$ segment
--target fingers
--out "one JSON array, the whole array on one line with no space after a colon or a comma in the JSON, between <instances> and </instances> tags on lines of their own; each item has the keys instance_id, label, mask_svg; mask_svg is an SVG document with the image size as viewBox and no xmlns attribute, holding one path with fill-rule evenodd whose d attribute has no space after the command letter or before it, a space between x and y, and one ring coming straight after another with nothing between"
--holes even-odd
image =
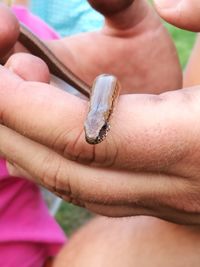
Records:
<instances>
[{"instance_id":1,"label":"fingers","mask_svg":"<svg viewBox=\"0 0 200 267\"><path fill-rule=\"evenodd\" d=\"M199 88L170 92L160 95L125 95L120 97L111 121L111 129L105 141L96 146L92 146L86 143L84 136L83 129L84 122L88 108L88 104L84 101L80 99L51 86L39 83L28 82L24 82L14 75L13 76L1 67L0 74L2 78L0 82L0 118L5 125L26 136L57 151L65 157L82 162L101 165L127 169L159 171L185 159L189 152L199 140L199 130L198 123L200 111L198 103L200 94Z\"/></svg>"},{"instance_id":2,"label":"fingers","mask_svg":"<svg viewBox=\"0 0 200 267\"><path fill-rule=\"evenodd\" d=\"M113 217L141 216L140 215L144 216L148 216L155 217L175 223L187 225L199 225L200 219L200 218L199 214L194 212L194 213L187 212L183 210L176 210L173 205L173 203L171 207L165 208L165 204L160 205L159 202L159 198L155 197L156 203L154 203L154 207L150 207L149 203L149 199L145 202L141 202L144 204L140 204L140 200L136 199L135 198L133 202L131 205L130 201L123 205L105 205L105 203L100 204L88 203L85 204L85 207L89 210L104 216ZM182 199L177 200L176 198L177 201L182 201ZM168 197L172 197L169 194ZM156 204L156 209L155 207Z\"/></svg>"},{"instance_id":3,"label":"fingers","mask_svg":"<svg viewBox=\"0 0 200 267\"><path fill-rule=\"evenodd\" d=\"M151 215L177 222L186 223L199 223L198 206L198 202L194 197L195 190L193 185L188 186L188 182L184 179L163 174L150 173L148 174L117 171L85 166L66 159L50 149L27 138L4 126L0 126L0 150L4 157L11 162L25 174L29 173L29 178L34 177L35 181L44 186L64 199L78 205L85 206L91 210L104 215L111 216Z\"/></svg>"},{"instance_id":4,"label":"fingers","mask_svg":"<svg viewBox=\"0 0 200 267\"><path fill-rule=\"evenodd\" d=\"M49 71L47 66L41 59L26 53L16 53L18 54L13 54L8 60L5 65L5 67L12 71L14 73L21 77L24 80L35 81L39 81L47 83L49 83L50 79L50 76ZM28 178L31 180L33 180L29 173L15 164L10 164L12 163L7 162L7 168L9 172L9 174L13 176L24 177Z\"/></svg>"},{"instance_id":5,"label":"fingers","mask_svg":"<svg viewBox=\"0 0 200 267\"><path fill-rule=\"evenodd\" d=\"M0 58L4 57L12 48L17 40L19 32L19 26L15 17L11 12L9 8L2 4L0 4Z\"/></svg>"},{"instance_id":6,"label":"fingers","mask_svg":"<svg viewBox=\"0 0 200 267\"><path fill-rule=\"evenodd\" d=\"M200 23L199 25L200 17L200 11L199 13L200 5L200 1L198 0L154 0L156 8L160 16L167 21L172 24L183 29L198 32L200 31Z\"/></svg>"},{"instance_id":7,"label":"fingers","mask_svg":"<svg viewBox=\"0 0 200 267\"><path fill-rule=\"evenodd\" d=\"M47 66L46 63L39 58L26 53L18 53L11 56L6 63L5 66L6 67L19 76L24 80L31 81L38 81L48 83L50 82L50 74Z\"/></svg>"}]
</instances>

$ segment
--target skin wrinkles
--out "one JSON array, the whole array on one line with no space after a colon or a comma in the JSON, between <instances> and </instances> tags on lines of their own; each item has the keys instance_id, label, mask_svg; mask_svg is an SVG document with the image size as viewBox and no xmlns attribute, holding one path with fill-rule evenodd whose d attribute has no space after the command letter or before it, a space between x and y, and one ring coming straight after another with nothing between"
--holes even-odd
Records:
<instances>
[{"instance_id":1,"label":"skin wrinkles","mask_svg":"<svg viewBox=\"0 0 200 267\"><path fill-rule=\"evenodd\" d=\"M145 212L150 211L157 211L159 206L162 206L162 210L168 211L172 212L171 209L175 212L181 215L185 212L186 212L190 215L195 215L199 213L198 209L195 211L191 211L191 209L187 210L182 204L176 207L173 202L171 203L169 196L167 198L170 200L166 202L163 198L164 197L160 198L160 199L159 203L155 202L154 198L154 194L152 192L152 197L149 196L149 195L145 198L139 199L135 198L134 201L130 201L130 204L126 203L126 207L134 208L135 207L144 208ZM87 199L82 198L81 200L81 196L79 196L79 200L70 190L70 193L67 197L68 200L70 194L70 201L73 203L77 203L77 201L81 203L94 204L98 204L98 198L96 201L94 197L90 199L86 198ZM118 199L114 202L108 198L106 199L108 200L104 200L104 205L110 205L114 207L120 205L123 207L123 200L119 201ZM64 195L66 195L66 191L63 191ZM58 193L61 193L60 189ZM173 199L173 196L171 196L171 199ZM170 204L165 204L168 202ZM171 219L173 222L173 217ZM65 196L62 197L65 198Z\"/></svg>"},{"instance_id":2,"label":"skin wrinkles","mask_svg":"<svg viewBox=\"0 0 200 267\"><path fill-rule=\"evenodd\" d=\"M82 202L82 207L83 205L83 203L80 196L74 193L72 190L71 182L70 177L66 178L68 182L67 185L67 189L66 187L66 183L65 183L62 185L60 178L61 175L62 177L62 166L63 162L61 160L54 172L54 177L51 172L51 177L48 176L47 179L48 179L47 181L54 179L53 186L49 185L50 192L51 191L52 191L61 198L66 201L75 205L80 205Z\"/></svg>"},{"instance_id":3,"label":"skin wrinkles","mask_svg":"<svg viewBox=\"0 0 200 267\"><path fill-rule=\"evenodd\" d=\"M69 134L73 136L73 140L72 142L71 138L66 138L66 140L69 140L65 146L65 148L62 155L66 158L70 160L76 161L83 164L90 164L95 161L95 154L94 149L95 151L95 146L90 146L86 143L83 137L84 136L83 129L81 130L77 128L76 135L77 137L74 139L75 134L72 132Z\"/></svg>"},{"instance_id":4,"label":"skin wrinkles","mask_svg":"<svg viewBox=\"0 0 200 267\"><path fill-rule=\"evenodd\" d=\"M81 190L81 186L82 188L81 180L83 180L76 177L78 174L73 174L76 176L72 176L70 180L70 186L73 186L72 181L76 183L76 182L78 178L78 188L77 187L75 188L76 192L73 192L74 198L78 197L82 200L86 199L86 201L84 202L91 201L91 199L96 199L94 200L98 201L98 198L96 194L94 196L94 192L92 192L94 187L92 184L94 179L90 179L90 192L86 192L86 194L84 194L84 189L82 193ZM107 185L105 185L105 188L101 188L102 186L104 187L104 182L106 181L102 181L102 183L100 187L98 187L98 190L100 190L100 195L104 200L104 193L106 196L106 200L107 202L109 196L111 202L115 203L119 201L122 201L123 205L126 205L127 201L126 196L123 197L123 192L119 192L115 196L116 192L113 192L112 196L109 194L112 192L107 191L109 187L107 183ZM113 173L114 177L116 175L115 181L117 187L120 185L120 190L124 190L121 186L121 181L120 184L118 183L119 174L116 173L111 172L111 176L110 178L112 179L112 173ZM99 170L98 178L97 176L96 179L100 180L98 181L104 180L104 172L101 171L103 170ZM145 178L144 185L141 178L143 177L138 177L138 180L140 180L140 188L143 184L144 186L143 190L147 189L145 184L146 179ZM67 183L66 173L65 171L60 177L60 181L63 181L64 178ZM77 164L68 163L74 165L68 167L71 168L76 168ZM152 180L152 187L155 191L154 185L155 187L155 180ZM84 168L83 171L83 176L82 178L84 179L87 177L83 177L86 175ZM129 182L131 187L131 180L133 181L134 182L132 175L130 177L131 179ZM133 190L133 195L135 191L138 192L138 188L135 188L135 190ZM65 166L62 166L66 169L67 167L65 162L63 162ZM171 217L171 212L167 215ZM113 182L111 179L110 184L113 184ZM125 181L124 181L126 184L126 175L125 176ZM162 212L162 204L160 208ZM162 194L162 190L159 190L161 193ZM117 188L116 187L117 192L119 188ZM130 195L129 199L132 199ZM133 197L133 203L134 201L135 197L134 199ZM170 190L170 188L167 189ZM83 185L85 184L84 182ZM148 190L150 189L149 187Z\"/></svg>"},{"instance_id":5,"label":"skin wrinkles","mask_svg":"<svg viewBox=\"0 0 200 267\"><path fill-rule=\"evenodd\" d=\"M56 135L55 139L53 140L52 144L49 145L55 150L59 152L59 154L63 154L65 156L69 154L67 152L66 154L67 147L66 149L67 145L68 144L63 144L62 140L66 138L67 140L66 136L67 137L69 132L71 132L71 129L69 130L68 131L63 133L63 131L62 131ZM62 148L61 146L62 144Z\"/></svg>"},{"instance_id":6,"label":"skin wrinkles","mask_svg":"<svg viewBox=\"0 0 200 267\"><path fill-rule=\"evenodd\" d=\"M82 196L78 194L80 196L78 197L84 200L84 198L82 198ZM77 197L77 193L76 196L72 196L75 198ZM91 198L94 199L94 197ZM88 197L87 200L88 202ZM120 200L122 201L124 200ZM123 203L124 202L122 202L122 203Z\"/></svg>"},{"instance_id":7,"label":"skin wrinkles","mask_svg":"<svg viewBox=\"0 0 200 267\"><path fill-rule=\"evenodd\" d=\"M170 165L171 163L168 159L170 155L174 155L173 156L172 164L176 159L177 161L176 156L177 152L175 150L174 152L173 144L172 142L171 149L168 150L168 156L162 157L161 162L159 159L156 163L154 162L149 162L148 168L150 169L150 165L151 166L155 164L157 170L158 169L162 168L163 165L165 168ZM154 135L156 140L156 136L162 136L162 132L166 130L167 129L160 129L163 130L159 133L158 128L155 124L154 127L147 127L146 130L146 134L142 133L144 134L146 140L147 139L149 135L149 140L151 140L151 136ZM165 96L153 96L152 95L148 98L147 99L147 103L149 102L151 105L154 101L157 105L160 104L164 101L167 101ZM128 134L127 137L127 142L124 139L122 143L128 143L127 144L127 146L131 139L132 141L133 142L141 137L138 136L138 137L134 134L130 136ZM142 162L146 160L144 159L149 156L148 151L147 149L147 152L142 151L141 159L140 160L137 156L137 159ZM109 151L107 157L113 159L115 154L115 159L117 158L117 152L116 155L113 151L107 150ZM103 154L100 149L99 147L95 153L96 155L95 163L101 163L99 162L101 161L97 160L98 156L98 150L100 154ZM178 154L182 154L182 150L184 149L184 145L180 144L180 148ZM117 127L119 123L115 120L113 127L113 133L115 130L115 126ZM89 157L83 154L83 156L91 161L91 155L89 152ZM158 154L162 148L157 146ZM88 145L84 146L82 143L84 142L80 142L82 147L82 144L85 148ZM117 111L116 109L116 117L118 116ZM94 158L92 158L92 163L94 162ZM149 148L150 152L151 150L151 145ZM144 169L141 165L140 169ZM112 137L112 133L109 137L109 138ZM174 135L176 136L176 131L175 131ZM151 160L152 155L151 153L150 158ZM122 121L119 118L118 121ZM171 130L169 134L172 134ZM150 145L150 141L145 143L149 143ZM168 140L168 135L166 137ZM161 166L159 162L163 163L161 164ZM151 128L151 132L150 130L149 128ZM181 157L178 159L182 159ZM161 143L165 143L165 140L164 142ZM118 138L120 138L119 135ZM176 152L176 154L173 153ZM117 132L116 135L117 137ZM176 126L175 129L176 130Z\"/></svg>"},{"instance_id":8,"label":"skin wrinkles","mask_svg":"<svg viewBox=\"0 0 200 267\"><path fill-rule=\"evenodd\" d=\"M58 183L60 175L61 165L61 160L58 159L60 158L55 159L55 156L51 153L47 154L46 155L43 159L42 165L43 165L42 179L41 180L42 185L48 184L53 190L57 191L58 187L59 189ZM53 168L52 165L52 161L54 161ZM51 169L51 172L49 172L49 169ZM48 183L50 182L51 184Z\"/></svg>"},{"instance_id":9,"label":"skin wrinkles","mask_svg":"<svg viewBox=\"0 0 200 267\"><path fill-rule=\"evenodd\" d=\"M130 202L129 204L126 200L126 204L125 204L123 199L119 200L118 198L114 201L108 197L104 201L104 205L118 206L119 205L125 205L131 208L136 207L144 208L146 210L157 211L159 206L162 211L167 210L171 211L172 210L181 214L187 213L192 215L199 214L199 207L198 203L196 204L194 209L192 211L190 207L191 207L192 202L193 204L196 198L191 198L191 203L189 200L188 195L184 196L179 187L179 189L178 194L175 189L176 187L176 183L174 183L174 192L172 191L173 194L169 195L166 196L166 200L164 195L163 194L159 194L159 202L157 199L155 202L156 196L156 191L155 194L152 190L151 194L139 198L135 197L133 201L131 197L130 198ZM94 198L88 199L89 198L85 199L84 198L82 199L88 203L97 204L98 204L98 198ZM177 177L169 177L168 175L168 182L170 183L173 178L177 181ZM176 194L180 195L179 202L174 201L174 199L177 199ZM183 204L188 202L188 206Z\"/></svg>"},{"instance_id":10,"label":"skin wrinkles","mask_svg":"<svg viewBox=\"0 0 200 267\"><path fill-rule=\"evenodd\" d=\"M170 100L171 106L173 99L173 95L170 99L165 96L161 97L165 100L160 101L160 96L150 96L147 100L140 103L140 97L135 101L139 104L143 104L145 109L147 106L146 112L148 113L151 106L155 103L153 107L154 110L160 109L160 105L162 105L162 111L158 113L158 118L154 117L154 121L145 123L141 117L141 121L144 125L141 126L142 130L141 134L138 130L129 134L126 129L126 125L123 125L124 129L127 133L124 137L123 144L131 142L137 144L135 153L138 157L134 158L134 152L132 161L137 163L133 165L138 165L142 167L142 162L144 161L147 168L158 162L162 163L163 167L166 167L166 158L169 164L173 164L180 160L184 159L188 154L188 150L191 146L191 142L186 130L180 130L185 128L185 119L183 121L179 119L188 117L188 113L184 106L179 110L183 110L185 116L183 115L178 119L178 125L174 117L173 113L169 116L173 118L171 119L168 118L168 123L164 122L165 115L166 110L165 106L167 107ZM129 117L131 117L132 122L129 123L134 123L134 117L139 115L137 108L136 107L135 114L132 119L132 114L130 113ZM176 138L177 134L180 134L179 146L177 143ZM118 118L118 122L124 118L120 118L120 114L117 114ZM129 166L129 162L131 161L128 156L127 161L127 166ZM121 100L123 104L123 98L120 98L119 104L121 107ZM165 151L164 155L160 156L160 151ZM155 124L156 120L158 120L159 124ZM123 167L126 161L124 158L123 163L124 161ZM152 161L152 158L157 161L155 162ZM136 129L140 126L135 125ZM136 152L139 148L140 153ZM125 111L123 112L127 113L130 111ZM164 119L160 120L161 116ZM141 149L142 146L145 149ZM149 149L150 153L147 153ZM113 126L115 129L115 124ZM154 148L152 151L152 146ZM173 143L176 142L176 145ZM123 146L126 148L126 145ZM128 120L127 124L129 124ZM185 138L187 135L187 139ZM167 148L166 150L165 145Z\"/></svg>"},{"instance_id":11,"label":"skin wrinkles","mask_svg":"<svg viewBox=\"0 0 200 267\"><path fill-rule=\"evenodd\" d=\"M79 162L81 161L80 157L81 153L82 153L80 148L79 145L80 140L82 135L83 135L83 131L82 129L75 139L72 145L72 151L74 151L74 158L75 161L79 161ZM75 155L76 152L75 151L81 151ZM66 148L64 151L64 156L65 154ZM78 144L78 150L76 148Z\"/></svg>"},{"instance_id":12,"label":"skin wrinkles","mask_svg":"<svg viewBox=\"0 0 200 267\"><path fill-rule=\"evenodd\" d=\"M118 156L118 148L117 144L114 140L114 137L113 139L111 134L109 138L111 140L112 137L112 139L113 140L108 142L108 145L105 145L105 151L104 156L105 154L104 160L99 161L99 160L93 163L92 165L95 166L103 166L107 168L111 168L115 166L116 166L116 160ZM112 143L112 142L116 144L114 146ZM112 153L111 151L112 149ZM107 143L107 140L106 141Z\"/></svg>"},{"instance_id":13,"label":"skin wrinkles","mask_svg":"<svg viewBox=\"0 0 200 267\"><path fill-rule=\"evenodd\" d=\"M85 205L83 201L82 201L80 197L72 193L71 187L69 182L69 184L67 190L60 187L62 186L59 186L59 188L51 188L51 191L52 189L54 193L64 200L75 205L79 205L81 207L85 207Z\"/></svg>"},{"instance_id":14,"label":"skin wrinkles","mask_svg":"<svg viewBox=\"0 0 200 267\"><path fill-rule=\"evenodd\" d=\"M87 153L88 151L90 152L86 155L83 151L83 156L85 160L86 161L81 163L83 163L87 162L90 166L101 166L109 168L110 168L117 165L115 163L118 157L118 153L119 149L118 147L120 138L120 135L118 141L116 141L113 135L113 133L114 129L112 127L112 130L109 135L103 143L98 145L98 146L93 145L93 146L87 144L84 140L80 141L78 149L82 146L86 149ZM118 124L118 123L115 119L115 122L113 122L114 125ZM88 147L93 148L89 150L88 149Z\"/></svg>"},{"instance_id":15,"label":"skin wrinkles","mask_svg":"<svg viewBox=\"0 0 200 267\"><path fill-rule=\"evenodd\" d=\"M186 213L194 215L199 214L199 209L194 211L194 210L189 209L188 211L184 206L185 205L179 205L176 207L173 202L167 204L167 202L166 202L160 198L160 201L156 201L152 198L154 197L152 193L152 197L147 196L149 197L139 199L135 198L134 201L123 203L123 201L118 200L114 202L108 198L106 199L104 199L104 203L102 205L115 207L120 206L125 207L136 208L134 207L142 208L146 211L152 211L156 212L158 211L158 207L162 207L162 211L167 210L171 211L172 210L181 214L185 214ZM98 199L93 198L85 200L83 197L82 201L86 202L84 203L97 204L97 206L99 202Z\"/></svg>"}]
</instances>

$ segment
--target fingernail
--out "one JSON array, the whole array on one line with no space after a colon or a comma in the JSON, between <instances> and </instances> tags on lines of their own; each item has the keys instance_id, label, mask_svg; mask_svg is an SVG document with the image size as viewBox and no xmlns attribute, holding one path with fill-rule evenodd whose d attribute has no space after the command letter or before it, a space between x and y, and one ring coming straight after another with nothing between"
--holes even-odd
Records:
<instances>
[{"instance_id":1,"label":"fingernail","mask_svg":"<svg viewBox=\"0 0 200 267\"><path fill-rule=\"evenodd\" d=\"M166 9L169 8L176 8L178 4L181 4L179 3L183 0L154 0L155 4L160 8Z\"/></svg>"}]
</instances>

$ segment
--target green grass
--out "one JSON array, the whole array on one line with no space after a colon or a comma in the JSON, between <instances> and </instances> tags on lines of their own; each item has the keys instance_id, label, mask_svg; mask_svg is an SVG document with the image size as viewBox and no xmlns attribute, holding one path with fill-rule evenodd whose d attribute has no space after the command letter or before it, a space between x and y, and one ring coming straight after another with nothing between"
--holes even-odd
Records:
<instances>
[{"instance_id":1,"label":"green grass","mask_svg":"<svg viewBox=\"0 0 200 267\"><path fill-rule=\"evenodd\" d=\"M70 236L73 232L87 221L92 217L92 214L88 211L84 209L65 202L62 202L61 206L59 210L56 215L56 218L59 223L67 235L68 236Z\"/></svg>"},{"instance_id":2,"label":"green grass","mask_svg":"<svg viewBox=\"0 0 200 267\"><path fill-rule=\"evenodd\" d=\"M68 236L70 235L79 227L84 223L92 216L89 212L84 209L77 207L74 206L70 204L63 202L58 212L56 217L61 226L64 230ZM177 48L181 64L184 69L184 65L185 66L194 43L195 39L195 34L187 31L180 30L167 24L166 25L166 26L170 33L174 41Z\"/></svg>"}]
</instances>

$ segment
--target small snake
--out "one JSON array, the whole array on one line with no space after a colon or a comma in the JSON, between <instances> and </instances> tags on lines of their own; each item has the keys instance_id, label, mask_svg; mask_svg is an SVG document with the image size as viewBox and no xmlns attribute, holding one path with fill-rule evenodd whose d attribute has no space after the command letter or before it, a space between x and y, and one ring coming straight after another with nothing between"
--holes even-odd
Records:
<instances>
[{"instance_id":1,"label":"small snake","mask_svg":"<svg viewBox=\"0 0 200 267\"><path fill-rule=\"evenodd\" d=\"M91 91L89 86L84 82L80 79L59 60L44 43L25 26L20 22L20 33L18 38L19 42L23 44L31 53L45 61L51 73L71 85L81 93L90 99L90 106L89 111L84 124L85 133L85 137L86 141L90 144L97 144L103 141L105 138L109 129L110 129L109 122L113 111L114 105L119 94L120 86L118 81L116 77L112 75L106 74L101 75L96 78L93 84ZM90 95L90 90L91 92L91 98Z\"/></svg>"},{"instance_id":2,"label":"small snake","mask_svg":"<svg viewBox=\"0 0 200 267\"><path fill-rule=\"evenodd\" d=\"M110 123L109 125L110 118L114 108L114 106L119 94L120 88L119 82L118 82L116 77L108 74L104 74L97 77L94 82L92 88L90 100L90 105L88 114L85 121L84 126L85 131L86 141L91 144L98 144L104 140L110 128Z\"/></svg>"}]
</instances>

